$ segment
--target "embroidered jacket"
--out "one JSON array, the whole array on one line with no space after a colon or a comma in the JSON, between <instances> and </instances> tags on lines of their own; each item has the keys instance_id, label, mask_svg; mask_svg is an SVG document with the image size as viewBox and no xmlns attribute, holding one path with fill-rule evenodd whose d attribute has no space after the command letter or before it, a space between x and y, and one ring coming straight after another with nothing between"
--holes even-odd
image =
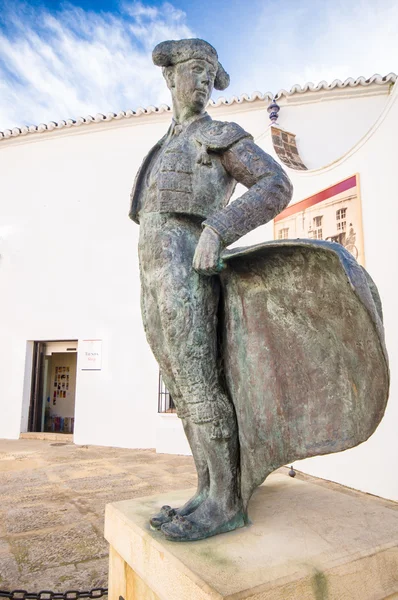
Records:
<instances>
[{"instance_id":1,"label":"embroidered jacket","mask_svg":"<svg viewBox=\"0 0 398 600\"><path fill-rule=\"evenodd\" d=\"M251 230L269 221L286 207L292 196L292 186L286 174L276 161L255 144L251 136L235 123L214 121L207 114L183 126L173 124L165 136L153 147L145 158L137 174L131 195L130 217L137 223L142 212L182 213L203 218L203 225L213 228L222 238L224 245L228 245ZM249 189L243 196L227 205L238 181Z\"/></svg>"}]
</instances>

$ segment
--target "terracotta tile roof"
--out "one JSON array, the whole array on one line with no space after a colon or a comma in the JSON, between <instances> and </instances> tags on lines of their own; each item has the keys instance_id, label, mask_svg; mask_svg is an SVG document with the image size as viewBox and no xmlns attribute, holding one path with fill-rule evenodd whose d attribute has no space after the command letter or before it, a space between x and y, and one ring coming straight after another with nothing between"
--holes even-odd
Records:
<instances>
[{"instance_id":1,"label":"terracotta tile roof","mask_svg":"<svg viewBox=\"0 0 398 600\"><path fill-rule=\"evenodd\" d=\"M363 86L368 86L372 84L384 85L387 83L394 83L397 79L397 75L391 72L387 75L383 76L376 74L367 79L362 76L356 79L352 78L348 78L343 82L338 79L329 84L325 81L322 81L316 85L311 82L306 83L303 87L297 84L295 85L288 91L284 89L279 90L275 96L275 99L279 99L283 96L291 96L294 94L300 94L308 92L317 92L323 90L331 90L337 88L341 88Z\"/></svg>"},{"instance_id":2,"label":"terracotta tile roof","mask_svg":"<svg viewBox=\"0 0 398 600\"><path fill-rule=\"evenodd\" d=\"M95 123L105 122L133 118L155 113L159 113L171 112L170 106L163 104L158 107L152 106L145 108L140 107L136 110L121 111L117 113L110 112L106 114L99 113L94 116L80 117L76 119L69 119L56 122L51 121L45 124L16 127L0 132L0 141L27 135L78 127ZM270 92L263 94L259 92L254 92L251 96L244 94L227 99L223 96L215 101L209 101L209 106L216 108L227 105L238 104L257 101L272 101L273 97L277 99L283 96L290 96L297 93L314 92L337 88L364 86L368 86L372 84L384 85L388 83L395 83L397 76L394 72L384 76L376 74L367 79L360 77L356 79L348 78L343 82L339 80L335 80L330 84L324 81L315 86L311 83L307 83L302 87L298 85L293 86L290 91L280 89L275 96Z\"/></svg>"}]
</instances>

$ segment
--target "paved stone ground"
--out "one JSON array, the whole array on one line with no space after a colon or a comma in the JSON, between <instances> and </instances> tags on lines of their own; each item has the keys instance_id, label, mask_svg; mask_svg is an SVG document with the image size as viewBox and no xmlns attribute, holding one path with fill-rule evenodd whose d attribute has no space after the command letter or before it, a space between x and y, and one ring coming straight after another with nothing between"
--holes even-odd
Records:
<instances>
[{"instance_id":1,"label":"paved stone ground","mask_svg":"<svg viewBox=\"0 0 398 600\"><path fill-rule=\"evenodd\" d=\"M0 440L0 589L18 589L64 591L70 589L88 589L99 586L107 586L108 546L103 537L104 511L106 503L196 486L196 471L191 457L158 454L150 450L130 450L88 446L75 446L72 442L65 443L37 440Z\"/></svg>"}]
</instances>

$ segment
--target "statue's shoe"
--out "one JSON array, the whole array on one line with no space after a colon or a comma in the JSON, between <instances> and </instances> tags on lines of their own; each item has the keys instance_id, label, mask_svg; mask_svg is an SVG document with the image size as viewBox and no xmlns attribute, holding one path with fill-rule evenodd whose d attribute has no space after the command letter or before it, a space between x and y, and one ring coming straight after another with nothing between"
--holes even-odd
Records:
<instances>
[{"instance_id":1,"label":"statue's shoe","mask_svg":"<svg viewBox=\"0 0 398 600\"><path fill-rule=\"evenodd\" d=\"M215 524L214 527L206 525L198 521L178 515L174 516L172 520L166 523L161 526L161 531L167 540L174 541L195 541L207 538L218 534L227 532L245 526L243 514L239 512L231 519L220 524Z\"/></svg>"},{"instance_id":2,"label":"statue's shoe","mask_svg":"<svg viewBox=\"0 0 398 600\"><path fill-rule=\"evenodd\" d=\"M159 530L163 524L170 522L176 515L176 510L167 505L161 507L159 512L150 518L149 522L152 529Z\"/></svg>"}]
</instances>

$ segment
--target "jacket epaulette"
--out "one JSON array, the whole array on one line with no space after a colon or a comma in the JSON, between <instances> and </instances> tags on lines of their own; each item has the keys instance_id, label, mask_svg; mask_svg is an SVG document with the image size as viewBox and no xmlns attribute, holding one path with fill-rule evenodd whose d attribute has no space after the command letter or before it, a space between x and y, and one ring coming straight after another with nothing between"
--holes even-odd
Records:
<instances>
[{"instance_id":1,"label":"jacket epaulette","mask_svg":"<svg viewBox=\"0 0 398 600\"><path fill-rule=\"evenodd\" d=\"M252 138L252 136L236 123L216 121L211 120L206 122L203 126L199 128L195 136L198 142L209 150L215 152L222 152L227 150L235 143L246 137Z\"/></svg>"}]
</instances>

